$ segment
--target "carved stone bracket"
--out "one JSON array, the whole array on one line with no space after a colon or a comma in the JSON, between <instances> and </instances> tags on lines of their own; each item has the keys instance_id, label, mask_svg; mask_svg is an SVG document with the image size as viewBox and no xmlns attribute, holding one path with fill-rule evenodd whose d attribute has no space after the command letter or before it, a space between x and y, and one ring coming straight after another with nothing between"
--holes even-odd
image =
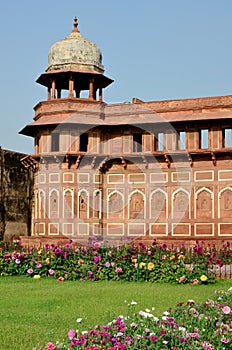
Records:
<instances>
[{"instance_id":1,"label":"carved stone bracket","mask_svg":"<svg viewBox=\"0 0 232 350\"><path fill-rule=\"evenodd\" d=\"M77 170L80 164L81 160L82 157L79 155L76 160L75 167L76 165L76 168Z\"/></svg>"},{"instance_id":2,"label":"carved stone bracket","mask_svg":"<svg viewBox=\"0 0 232 350\"><path fill-rule=\"evenodd\" d=\"M212 150L211 154L211 158L214 166L216 166L216 156L214 152Z\"/></svg>"},{"instance_id":3,"label":"carved stone bracket","mask_svg":"<svg viewBox=\"0 0 232 350\"><path fill-rule=\"evenodd\" d=\"M164 158L168 168L170 167L170 160L168 155L166 154L164 154Z\"/></svg>"},{"instance_id":4,"label":"carved stone bracket","mask_svg":"<svg viewBox=\"0 0 232 350\"><path fill-rule=\"evenodd\" d=\"M91 169L93 169L96 161L96 156L94 156L92 161L91 164Z\"/></svg>"},{"instance_id":5,"label":"carved stone bracket","mask_svg":"<svg viewBox=\"0 0 232 350\"><path fill-rule=\"evenodd\" d=\"M149 165L147 160L145 156L143 154L142 158L144 165L145 163L145 168L148 169L148 165Z\"/></svg>"},{"instance_id":6,"label":"carved stone bracket","mask_svg":"<svg viewBox=\"0 0 232 350\"><path fill-rule=\"evenodd\" d=\"M101 172L105 172L106 170L106 163L109 157L107 155L107 158L106 156L100 164L99 167L99 171Z\"/></svg>"},{"instance_id":7,"label":"carved stone bracket","mask_svg":"<svg viewBox=\"0 0 232 350\"><path fill-rule=\"evenodd\" d=\"M125 159L122 157L119 158L121 159L123 168L126 169L127 168L127 164Z\"/></svg>"},{"instance_id":8,"label":"carved stone bracket","mask_svg":"<svg viewBox=\"0 0 232 350\"><path fill-rule=\"evenodd\" d=\"M193 160L192 157L188 152L188 157L191 168L193 164Z\"/></svg>"}]
</instances>

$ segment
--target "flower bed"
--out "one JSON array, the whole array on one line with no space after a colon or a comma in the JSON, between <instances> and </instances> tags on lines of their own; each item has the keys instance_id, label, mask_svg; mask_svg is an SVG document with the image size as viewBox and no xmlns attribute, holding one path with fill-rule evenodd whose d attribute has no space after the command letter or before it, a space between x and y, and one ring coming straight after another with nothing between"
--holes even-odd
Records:
<instances>
[{"instance_id":1,"label":"flower bed","mask_svg":"<svg viewBox=\"0 0 232 350\"><path fill-rule=\"evenodd\" d=\"M53 245L46 245L42 248L34 248L28 249L24 248L18 243L2 243L0 247L0 275L26 275L35 279L42 277L46 277L55 278L61 282L65 280L117 280L158 282L179 283L183 284L188 283L196 284L201 283L213 283L215 280L215 274L212 269L217 265L221 266L232 263L232 253L229 242L223 244L221 249L217 250L209 246L205 246L203 242L196 242L194 248L190 250L186 249L184 245L174 249L169 249L165 243L160 244L154 239L153 244L147 247L142 243L116 247L108 246L95 240L86 247L77 247L72 241L64 247L60 247Z\"/></svg>"},{"instance_id":2,"label":"flower bed","mask_svg":"<svg viewBox=\"0 0 232 350\"><path fill-rule=\"evenodd\" d=\"M210 350L231 349L232 341L232 312L231 308L232 300L232 287L226 292L215 292L215 295L204 303L198 305L191 299L186 303L180 303L173 309L166 310L160 318L154 316L154 310L142 310L137 313L134 312L133 308L136 302L132 302L128 304L129 310L126 316L121 316L106 325L101 326L97 325L93 328L85 331L73 330L68 330L68 341L57 341L56 344L49 342L40 349L45 350L60 350L64 349L68 350L75 349L95 350L106 349L110 350L123 349L170 349L174 350L185 349L201 349ZM77 320L78 324L82 321L79 317Z\"/></svg>"}]
</instances>

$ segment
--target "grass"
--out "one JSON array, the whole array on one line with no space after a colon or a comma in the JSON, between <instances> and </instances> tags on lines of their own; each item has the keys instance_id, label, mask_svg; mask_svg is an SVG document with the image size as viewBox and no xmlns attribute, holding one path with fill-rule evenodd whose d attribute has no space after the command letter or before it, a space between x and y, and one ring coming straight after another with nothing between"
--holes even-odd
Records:
<instances>
[{"instance_id":1,"label":"grass","mask_svg":"<svg viewBox=\"0 0 232 350\"><path fill-rule=\"evenodd\" d=\"M124 282L73 282L69 281L59 282L53 279L42 279L36 280L26 277L0 277L0 310L1 316L0 339L0 350L30 350L39 343L43 344L48 341L52 341L66 339L68 330L77 327L76 318L83 318L82 324L83 330L98 324L104 324L121 314L127 314L127 306L124 301L137 301L137 310L155 307L157 317L169 307L175 306L178 302L193 299L197 302L204 301L213 294L215 290L227 290L232 284L231 280L218 280L215 285L177 285Z\"/></svg>"}]
</instances>

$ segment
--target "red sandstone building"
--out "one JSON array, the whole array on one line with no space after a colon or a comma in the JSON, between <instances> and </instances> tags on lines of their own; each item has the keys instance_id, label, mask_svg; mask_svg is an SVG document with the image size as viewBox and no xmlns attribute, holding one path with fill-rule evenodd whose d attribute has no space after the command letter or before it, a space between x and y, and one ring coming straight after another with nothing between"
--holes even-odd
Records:
<instances>
[{"instance_id":1,"label":"red sandstone building","mask_svg":"<svg viewBox=\"0 0 232 350\"><path fill-rule=\"evenodd\" d=\"M92 237L117 242L139 239L150 241L155 237L161 241L177 242L203 240L213 242L232 239L232 96L225 96L177 100L144 102L134 97L132 103L110 104L103 103L103 90L114 81L104 75L101 53L97 46L80 35L75 18L73 32L66 38L54 44L49 51L47 69L36 81L47 88L47 100L39 102L34 108L35 112L34 121L23 129L21 133L35 138L34 154L25 158L24 163L35 170L34 203L31 240L35 242L60 241L67 237L79 242L85 242Z\"/></svg>"}]
</instances>

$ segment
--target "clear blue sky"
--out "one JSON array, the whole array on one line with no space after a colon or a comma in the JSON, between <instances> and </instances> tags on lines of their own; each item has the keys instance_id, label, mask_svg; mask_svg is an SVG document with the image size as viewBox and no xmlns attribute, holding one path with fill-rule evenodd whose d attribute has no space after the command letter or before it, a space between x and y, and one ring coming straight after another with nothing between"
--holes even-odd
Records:
<instances>
[{"instance_id":1,"label":"clear blue sky","mask_svg":"<svg viewBox=\"0 0 232 350\"><path fill-rule=\"evenodd\" d=\"M116 81L103 93L107 103L131 101L134 96L146 101L219 95L228 95L232 93L232 0L82 0L37 0L7 0L0 3L0 67L1 71L0 88L1 115L0 144L3 148L33 154L33 143L31 138L17 134L23 127L33 119L33 107L38 101L46 99L46 89L34 82L47 66L47 55L51 45L69 35L72 29L73 17L77 15L81 35L98 44L103 54L103 63L105 67L105 74Z\"/></svg>"}]
</instances>

